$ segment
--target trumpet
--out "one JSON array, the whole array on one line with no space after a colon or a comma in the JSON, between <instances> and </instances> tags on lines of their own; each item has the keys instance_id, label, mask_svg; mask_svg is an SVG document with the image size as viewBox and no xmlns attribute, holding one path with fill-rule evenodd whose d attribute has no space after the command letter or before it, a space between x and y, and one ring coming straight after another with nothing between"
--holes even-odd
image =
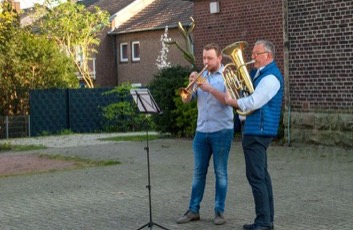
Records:
<instances>
[{"instance_id":1,"label":"trumpet","mask_svg":"<svg viewBox=\"0 0 353 230\"><path fill-rule=\"evenodd\" d=\"M181 88L179 89L179 93L182 98L187 98L188 96L189 95L197 91L195 90L199 87L198 86L194 87L194 84L197 83L203 83L206 79L206 78L202 76L203 72L207 69L208 65L205 65L203 69L198 73L196 78L191 82L190 82L186 88Z\"/></svg>"}]
</instances>

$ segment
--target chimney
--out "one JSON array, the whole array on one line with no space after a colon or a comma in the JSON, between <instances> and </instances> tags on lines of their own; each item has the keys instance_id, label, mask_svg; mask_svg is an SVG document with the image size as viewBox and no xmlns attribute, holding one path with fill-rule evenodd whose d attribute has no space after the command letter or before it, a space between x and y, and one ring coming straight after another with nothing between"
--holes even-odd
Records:
<instances>
[{"instance_id":1,"label":"chimney","mask_svg":"<svg viewBox=\"0 0 353 230\"><path fill-rule=\"evenodd\" d=\"M19 12L21 8L20 7L20 2L12 1L12 4L13 8L17 11L15 12Z\"/></svg>"}]
</instances>

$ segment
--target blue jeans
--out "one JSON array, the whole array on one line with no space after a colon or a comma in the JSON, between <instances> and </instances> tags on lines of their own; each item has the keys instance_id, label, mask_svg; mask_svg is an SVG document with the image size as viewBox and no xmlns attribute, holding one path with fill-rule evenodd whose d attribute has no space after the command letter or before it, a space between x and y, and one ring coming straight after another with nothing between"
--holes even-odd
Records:
<instances>
[{"instance_id":1,"label":"blue jeans","mask_svg":"<svg viewBox=\"0 0 353 230\"><path fill-rule=\"evenodd\" d=\"M211 156L213 155L213 162L216 182L215 185L215 204L214 211L217 212L223 213L225 208L225 203L227 191L228 179L227 169L229 153L234 133L233 129L225 129L220 131L211 133L196 132L193 143L194 161L194 172L193 176L191 197L189 206L189 210L195 213L199 212L200 206L204 193L206 181L206 177Z\"/></svg>"},{"instance_id":2,"label":"blue jeans","mask_svg":"<svg viewBox=\"0 0 353 230\"><path fill-rule=\"evenodd\" d=\"M254 199L255 203L255 207L256 217L254 223L260 226L269 226L274 220L274 204L272 186L271 178L267 168L267 149L273 138L272 137L252 136L245 135L242 140L242 144L244 152L246 167L246 174L248 181L251 186Z\"/></svg>"}]
</instances>

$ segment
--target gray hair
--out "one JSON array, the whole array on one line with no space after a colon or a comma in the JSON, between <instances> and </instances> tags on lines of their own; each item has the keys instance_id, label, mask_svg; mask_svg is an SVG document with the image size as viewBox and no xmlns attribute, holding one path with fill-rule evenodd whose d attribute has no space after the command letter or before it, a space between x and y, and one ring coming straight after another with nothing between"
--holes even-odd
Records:
<instances>
[{"instance_id":1,"label":"gray hair","mask_svg":"<svg viewBox=\"0 0 353 230\"><path fill-rule=\"evenodd\" d=\"M272 42L271 42L267 40L259 40L254 44L257 45L263 45L266 52L267 52L271 53L273 58L274 58L275 54L275 47Z\"/></svg>"}]
</instances>

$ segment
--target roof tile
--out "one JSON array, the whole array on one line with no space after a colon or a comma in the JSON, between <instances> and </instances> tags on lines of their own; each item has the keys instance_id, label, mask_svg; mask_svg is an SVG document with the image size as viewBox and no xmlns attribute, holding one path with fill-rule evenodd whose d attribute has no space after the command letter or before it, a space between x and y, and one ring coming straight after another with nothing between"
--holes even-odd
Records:
<instances>
[{"instance_id":1,"label":"roof tile","mask_svg":"<svg viewBox=\"0 0 353 230\"><path fill-rule=\"evenodd\" d=\"M173 27L177 27L178 22L180 22L184 25L189 25L191 22L190 18L193 14L193 2L182 0L156 0L143 10L126 22L114 30L113 33L124 33L164 28L167 26L171 28Z\"/></svg>"},{"instance_id":2,"label":"roof tile","mask_svg":"<svg viewBox=\"0 0 353 230\"><path fill-rule=\"evenodd\" d=\"M114 14L127 6L133 2L135 1L133 0L85 0L79 2L87 7L97 6L98 7L102 10L104 10L108 11L110 15Z\"/></svg>"}]
</instances>

